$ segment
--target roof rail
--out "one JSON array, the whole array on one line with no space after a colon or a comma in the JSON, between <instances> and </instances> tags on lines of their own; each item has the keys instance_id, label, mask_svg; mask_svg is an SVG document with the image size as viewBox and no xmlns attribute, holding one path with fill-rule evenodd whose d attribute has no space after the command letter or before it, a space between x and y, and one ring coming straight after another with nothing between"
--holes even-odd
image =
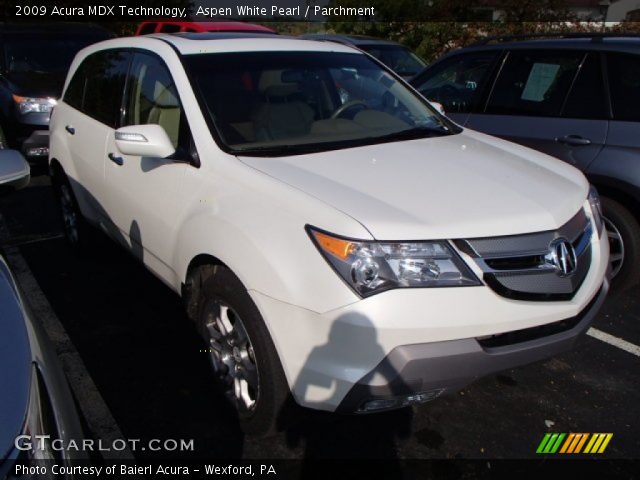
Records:
<instances>
[{"instance_id":1,"label":"roof rail","mask_svg":"<svg viewBox=\"0 0 640 480\"><path fill-rule=\"evenodd\" d=\"M491 36L483 38L472 44L472 46L476 46L487 45L491 43L501 43L515 41L520 41L530 39L561 38L589 38L593 41L601 41L605 38L622 38L627 37L636 38L640 38L640 34L636 33L621 33L617 32L613 33L597 32L552 32L548 33L539 33L512 35L505 35Z\"/></svg>"}]
</instances>

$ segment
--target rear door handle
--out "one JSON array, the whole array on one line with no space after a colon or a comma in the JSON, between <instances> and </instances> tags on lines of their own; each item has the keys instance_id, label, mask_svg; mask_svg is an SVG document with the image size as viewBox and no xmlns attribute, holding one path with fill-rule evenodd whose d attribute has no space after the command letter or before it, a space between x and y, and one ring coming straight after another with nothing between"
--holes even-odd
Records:
<instances>
[{"instance_id":1,"label":"rear door handle","mask_svg":"<svg viewBox=\"0 0 640 480\"><path fill-rule=\"evenodd\" d=\"M69 125L68 125L64 127L66 128L65 129L69 134L74 135L75 133L75 128Z\"/></svg>"},{"instance_id":2,"label":"rear door handle","mask_svg":"<svg viewBox=\"0 0 640 480\"><path fill-rule=\"evenodd\" d=\"M117 156L113 153L109 153L108 156L109 159L113 162L120 166L122 166L124 162L124 159L121 157Z\"/></svg>"},{"instance_id":3,"label":"rear door handle","mask_svg":"<svg viewBox=\"0 0 640 480\"><path fill-rule=\"evenodd\" d=\"M566 135L562 137L556 137L554 141L564 144L574 146L585 146L591 144L591 140L578 135Z\"/></svg>"}]
</instances>

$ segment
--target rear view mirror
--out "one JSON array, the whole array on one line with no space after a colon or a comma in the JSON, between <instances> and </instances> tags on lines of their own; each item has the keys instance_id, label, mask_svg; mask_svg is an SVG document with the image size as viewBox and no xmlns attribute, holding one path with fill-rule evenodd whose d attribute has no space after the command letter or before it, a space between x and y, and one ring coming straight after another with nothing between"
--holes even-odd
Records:
<instances>
[{"instance_id":1,"label":"rear view mirror","mask_svg":"<svg viewBox=\"0 0 640 480\"><path fill-rule=\"evenodd\" d=\"M303 74L302 70L296 70L290 69L292 70L284 70L281 75L281 81L284 83L300 83L303 79Z\"/></svg>"},{"instance_id":2,"label":"rear view mirror","mask_svg":"<svg viewBox=\"0 0 640 480\"><path fill-rule=\"evenodd\" d=\"M162 126L155 124L150 124L146 125L135 125L119 128L115 133L115 142L117 147L120 152L126 155L145 157L154 157L167 158L175 153L175 149L168 135Z\"/></svg>"},{"instance_id":3,"label":"rear view mirror","mask_svg":"<svg viewBox=\"0 0 640 480\"><path fill-rule=\"evenodd\" d=\"M0 149L0 192L11 191L25 187L30 182L30 166L19 151L7 149Z\"/></svg>"}]
</instances>

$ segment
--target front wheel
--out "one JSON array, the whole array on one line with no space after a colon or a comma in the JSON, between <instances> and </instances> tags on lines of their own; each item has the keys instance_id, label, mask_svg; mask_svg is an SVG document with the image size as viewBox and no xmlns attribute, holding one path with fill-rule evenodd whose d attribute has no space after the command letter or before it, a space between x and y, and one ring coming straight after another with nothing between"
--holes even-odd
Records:
<instances>
[{"instance_id":1,"label":"front wheel","mask_svg":"<svg viewBox=\"0 0 640 480\"><path fill-rule=\"evenodd\" d=\"M240 281L228 268L218 265L208 265L198 268L190 280L195 283L193 292L197 299L196 323L207 344L209 358L215 379L230 402L235 406L243 430L249 434L264 436L274 433L289 393L288 385L269 332L256 306Z\"/></svg>"},{"instance_id":2,"label":"front wheel","mask_svg":"<svg viewBox=\"0 0 640 480\"><path fill-rule=\"evenodd\" d=\"M629 289L640 283L640 226L636 218L624 207L620 203L602 196L603 218L610 249L610 260L612 276L612 291L621 292Z\"/></svg>"}]
</instances>

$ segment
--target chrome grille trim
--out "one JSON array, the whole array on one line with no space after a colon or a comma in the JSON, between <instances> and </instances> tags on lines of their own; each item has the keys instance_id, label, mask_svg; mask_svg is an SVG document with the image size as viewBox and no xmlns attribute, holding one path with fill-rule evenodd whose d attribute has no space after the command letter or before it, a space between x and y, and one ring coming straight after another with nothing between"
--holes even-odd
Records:
<instances>
[{"instance_id":1,"label":"chrome grille trim","mask_svg":"<svg viewBox=\"0 0 640 480\"><path fill-rule=\"evenodd\" d=\"M591 266L591 240L594 232L591 222L582 208L575 216L557 230L520 235L458 240L454 242L459 249L471 256L483 272L483 278L486 284L499 294L509 298L525 300L566 300L571 298L580 287ZM559 274L558 269L550 260L550 244L557 238L566 238L572 244L577 260L577 269L572 275L564 277Z\"/></svg>"},{"instance_id":2,"label":"chrome grille trim","mask_svg":"<svg viewBox=\"0 0 640 480\"><path fill-rule=\"evenodd\" d=\"M474 252L476 257L485 258L491 258L512 257L533 255L547 252L549 243L556 238L564 237L573 242L579 237L590 224L585 212L582 208L574 217L557 230L538 232L527 234L478 238L461 240L467 243L470 249Z\"/></svg>"}]
</instances>

